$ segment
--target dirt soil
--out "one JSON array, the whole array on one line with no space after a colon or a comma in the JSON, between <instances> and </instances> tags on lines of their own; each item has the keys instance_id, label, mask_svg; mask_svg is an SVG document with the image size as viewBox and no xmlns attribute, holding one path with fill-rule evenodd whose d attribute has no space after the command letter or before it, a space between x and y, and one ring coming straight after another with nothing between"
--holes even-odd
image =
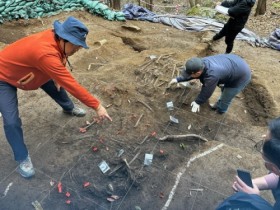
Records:
<instances>
[{"instance_id":1,"label":"dirt soil","mask_svg":"<svg viewBox=\"0 0 280 210\"><path fill-rule=\"evenodd\" d=\"M26 140L36 171L36 176L31 180L22 179L15 171L16 165L2 131L0 137L0 163L1 167L0 178L0 203L3 209L33 209L31 202L38 200L44 209L135 209L150 210L163 209L178 210L192 209L197 210L214 209L217 204L232 193L231 185L237 168L244 168L251 171L253 177L267 173L262 163L261 157L255 148L256 143L261 140L266 131L267 122L279 115L280 89L280 76L278 72L280 68L279 51L266 48L256 48L243 41L235 41L234 52L244 58L250 65L253 75L252 81L242 94L238 95L226 115L218 115L209 108L207 104L202 106L200 113L191 113L190 105L200 90L200 84L196 83L192 89L179 86L167 88L168 82L179 73L177 69L188 59L195 56L201 57L225 52L224 40L212 43L202 41L213 36L213 32L196 32L182 31L160 24L141 21L113 22L81 11L61 14L40 20L16 21L3 24L0 28L2 47L24 36L38 32L51 27L54 20L65 20L67 16L72 15L84 22L90 30L88 37L89 50L82 50L69 59L74 68L72 73L78 81L100 100L107 109L114 121L91 125L84 134L79 132L80 127L86 126L86 121L91 121L96 113L73 98L74 102L87 110L88 114L83 118L74 118L63 115L60 107L41 91L19 91L19 106ZM196 137L187 137L182 140L174 140L159 141L164 135L196 134L206 138L208 142ZM154 154L151 166L144 166L144 154ZM103 174L98 166L103 159L111 169ZM214 102L221 92L217 89L209 102ZM171 101L174 105L174 110L169 111L165 104ZM58 193L57 184L60 180L63 186L63 193ZM139 31L129 29L123 25L140 27ZM270 193L263 193L269 201L273 202ZM170 116L175 117L180 123L171 123ZM9 183L13 183L8 192L4 193ZM106 40L102 47L95 42ZM64 193L71 192L69 199ZM66 200L70 200L71 204L66 204ZM87 181L90 185L84 186Z\"/></svg>"}]
</instances>

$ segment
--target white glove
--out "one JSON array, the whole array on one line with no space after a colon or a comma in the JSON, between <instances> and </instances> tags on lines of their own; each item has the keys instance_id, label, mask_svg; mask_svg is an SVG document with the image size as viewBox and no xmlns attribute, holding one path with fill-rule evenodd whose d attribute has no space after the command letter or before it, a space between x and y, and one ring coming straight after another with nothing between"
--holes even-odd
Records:
<instances>
[{"instance_id":1,"label":"white glove","mask_svg":"<svg viewBox=\"0 0 280 210\"><path fill-rule=\"evenodd\" d=\"M168 87L169 87L173 84L178 83L177 79L175 78L174 78L169 82Z\"/></svg>"},{"instance_id":2,"label":"white glove","mask_svg":"<svg viewBox=\"0 0 280 210\"><path fill-rule=\"evenodd\" d=\"M194 101L191 103L192 109L191 111L194 112L199 112L200 108L200 105L198 104Z\"/></svg>"}]
</instances>

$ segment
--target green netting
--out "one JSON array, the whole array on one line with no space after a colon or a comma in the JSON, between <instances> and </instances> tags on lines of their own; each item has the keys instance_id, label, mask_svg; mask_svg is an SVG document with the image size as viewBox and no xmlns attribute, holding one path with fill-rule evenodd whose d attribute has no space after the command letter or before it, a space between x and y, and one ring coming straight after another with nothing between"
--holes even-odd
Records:
<instances>
[{"instance_id":1,"label":"green netting","mask_svg":"<svg viewBox=\"0 0 280 210\"><path fill-rule=\"evenodd\" d=\"M48 17L54 15L64 11L86 10L92 14L96 14L101 16L109 20L113 20L124 21L125 19L124 14L120 11L112 11L108 6L101 2L96 0L37 0L33 1L27 0L8 0L6 1L0 0L0 23L10 20L23 18L24 19L36 18L41 17Z\"/></svg>"}]
</instances>

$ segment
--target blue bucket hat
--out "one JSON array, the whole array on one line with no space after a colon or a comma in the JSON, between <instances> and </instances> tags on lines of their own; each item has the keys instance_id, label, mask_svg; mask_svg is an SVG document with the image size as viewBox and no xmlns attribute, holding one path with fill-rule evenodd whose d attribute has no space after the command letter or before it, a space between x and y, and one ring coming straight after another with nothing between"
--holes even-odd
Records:
<instances>
[{"instance_id":1,"label":"blue bucket hat","mask_svg":"<svg viewBox=\"0 0 280 210\"><path fill-rule=\"evenodd\" d=\"M55 33L60 37L68 41L73 44L78 46L82 46L83 48L88 49L89 48L86 43L86 37L89 31L88 30L86 26L81 22L75 18L71 16L70 16L62 23L61 23L57 20L53 23Z\"/></svg>"}]
</instances>

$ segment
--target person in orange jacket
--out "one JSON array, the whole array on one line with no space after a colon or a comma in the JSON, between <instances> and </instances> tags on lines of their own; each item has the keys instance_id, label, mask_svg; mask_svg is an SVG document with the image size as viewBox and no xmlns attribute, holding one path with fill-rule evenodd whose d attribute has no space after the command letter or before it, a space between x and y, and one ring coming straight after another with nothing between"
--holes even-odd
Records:
<instances>
[{"instance_id":1,"label":"person in orange jacket","mask_svg":"<svg viewBox=\"0 0 280 210\"><path fill-rule=\"evenodd\" d=\"M112 121L106 110L101 104L99 100L92 95L76 81L66 67L66 63L69 63L68 58L82 48L88 49L86 42L86 37L89 31L85 25L74 17L70 16L62 24L58 21L54 21L54 28L37 33L21 39L9 45L0 52L0 113L2 113L5 134L14 154L14 158L19 164L18 171L24 178L32 177L35 173L27 148L24 142L21 120L19 116L17 93L17 89L28 90L35 90L39 88L43 89L53 100L62 107L64 113L79 117L85 116L85 110L76 107L68 96L66 91L89 107L95 110L98 116L99 120L107 119Z\"/></svg>"}]
</instances>

